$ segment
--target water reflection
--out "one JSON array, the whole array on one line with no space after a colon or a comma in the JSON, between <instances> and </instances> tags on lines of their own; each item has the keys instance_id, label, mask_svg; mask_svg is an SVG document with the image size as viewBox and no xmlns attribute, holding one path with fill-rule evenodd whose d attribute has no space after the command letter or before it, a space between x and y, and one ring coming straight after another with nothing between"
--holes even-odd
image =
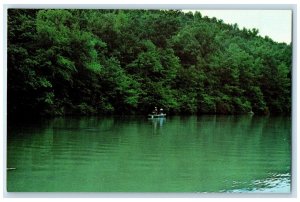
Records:
<instances>
[{"instance_id":1,"label":"water reflection","mask_svg":"<svg viewBox=\"0 0 300 202\"><path fill-rule=\"evenodd\" d=\"M149 119L152 123L154 127L155 130L157 127L162 127L166 121L166 118L164 117L160 118L148 118L148 121Z\"/></svg>"},{"instance_id":2,"label":"water reflection","mask_svg":"<svg viewBox=\"0 0 300 202\"><path fill-rule=\"evenodd\" d=\"M149 119L142 117L98 117L76 118L58 118L33 124L16 125L8 129L8 167L16 167L17 169L8 173L8 191L14 191L118 191L143 192L147 191L162 192L254 192L262 191L271 192L288 192L290 186L291 144L291 125L289 117L222 116L176 116L167 118Z\"/></svg>"}]
</instances>

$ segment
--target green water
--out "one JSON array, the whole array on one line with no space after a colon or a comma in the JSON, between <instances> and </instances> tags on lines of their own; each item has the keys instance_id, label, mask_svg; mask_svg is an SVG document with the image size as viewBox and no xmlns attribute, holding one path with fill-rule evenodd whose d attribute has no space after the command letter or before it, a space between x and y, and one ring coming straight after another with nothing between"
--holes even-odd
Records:
<instances>
[{"instance_id":1,"label":"green water","mask_svg":"<svg viewBox=\"0 0 300 202\"><path fill-rule=\"evenodd\" d=\"M142 117L103 117L81 118L59 118L32 123L10 124L8 128L7 151L7 166L16 170L7 170L7 191L12 192L101 192L270 192L289 193L291 184L291 119L287 117L226 116L191 116L187 117L167 117L167 119L149 119Z\"/></svg>"}]
</instances>

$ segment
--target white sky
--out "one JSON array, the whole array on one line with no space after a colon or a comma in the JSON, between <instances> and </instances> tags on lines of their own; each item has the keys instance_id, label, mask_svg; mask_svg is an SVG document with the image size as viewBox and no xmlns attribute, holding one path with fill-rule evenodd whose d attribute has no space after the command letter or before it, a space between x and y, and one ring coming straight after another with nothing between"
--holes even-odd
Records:
<instances>
[{"instance_id":1,"label":"white sky","mask_svg":"<svg viewBox=\"0 0 300 202\"><path fill-rule=\"evenodd\" d=\"M230 24L237 23L239 28L241 29L244 27L248 29L255 28L259 30L259 35L263 37L267 35L275 41L280 42L285 42L289 44L291 42L292 34L292 10L197 10L201 12L202 16L215 17L218 19L222 19L225 23ZM186 11L195 11L193 10L183 10Z\"/></svg>"}]
</instances>

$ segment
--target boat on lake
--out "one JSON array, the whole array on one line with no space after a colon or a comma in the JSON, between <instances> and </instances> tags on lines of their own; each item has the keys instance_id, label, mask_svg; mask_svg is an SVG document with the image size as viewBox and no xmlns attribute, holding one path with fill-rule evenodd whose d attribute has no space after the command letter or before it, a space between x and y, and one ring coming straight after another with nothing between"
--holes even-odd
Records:
<instances>
[{"instance_id":1,"label":"boat on lake","mask_svg":"<svg viewBox=\"0 0 300 202\"><path fill-rule=\"evenodd\" d=\"M148 114L148 117L151 118L165 118L166 116L166 114L162 113L160 114Z\"/></svg>"},{"instance_id":2,"label":"boat on lake","mask_svg":"<svg viewBox=\"0 0 300 202\"><path fill-rule=\"evenodd\" d=\"M151 114L148 114L148 117L151 118L164 118L167 116L165 115L167 114L163 113L163 109L161 107L159 111L157 107L155 107Z\"/></svg>"}]
</instances>

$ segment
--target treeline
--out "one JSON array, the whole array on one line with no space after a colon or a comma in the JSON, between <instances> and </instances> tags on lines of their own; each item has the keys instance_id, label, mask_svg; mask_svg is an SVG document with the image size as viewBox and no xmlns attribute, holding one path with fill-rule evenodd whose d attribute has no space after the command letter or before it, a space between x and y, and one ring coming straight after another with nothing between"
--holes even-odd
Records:
<instances>
[{"instance_id":1,"label":"treeline","mask_svg":"<svg viewBox=\"0 0 300 202\"><path fill-rule=\"evenodd\" d=\"M257 114L278 113L291 113L291 82L292 50L291 44L278 43L267 37L258 36L258 30L240 29L236 24L228 25L215 18L203 17L200 12L187 13L175 10L62 10L8 9L8 86L8 116L17 116L21 114L30 115L106 114L144 114L150 112L154 106L162 107L170 114L236 114L252 112Z\"/></svg>"}]
</instances>

